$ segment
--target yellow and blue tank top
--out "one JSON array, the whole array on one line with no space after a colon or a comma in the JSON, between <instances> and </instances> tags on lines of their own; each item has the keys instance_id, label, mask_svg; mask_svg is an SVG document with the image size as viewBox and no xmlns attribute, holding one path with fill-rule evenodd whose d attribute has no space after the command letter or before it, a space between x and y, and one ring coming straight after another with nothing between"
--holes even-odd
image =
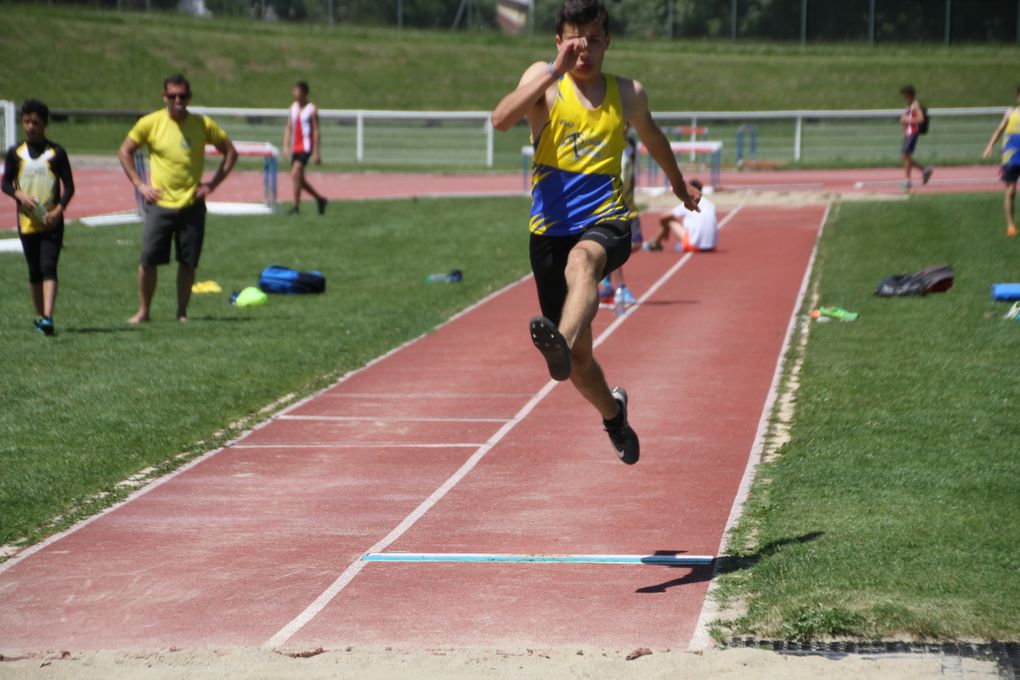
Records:
<instances>
[{"instance_id":1,"label":"yellow and blue tank top","mask_svg":"<svg viewBox=\"0 0 1020 680\"><path fill-rule=\"evenodd\" d=\"M630 220L633 214L625 199L621 178L621 161L626 145L624 133L625 122L617 78L606 73L606 90L602 104L593 110L587 109L579 100L569 74L558 81L556 101L550 111L548 124L541 132L535 144L532 178L533 203L530 221L530 232L535 235L564 236L578 234L595 224L609 220Z\"/></svg>"},{"instance_id":2,"label":"yellow and blue tank top","mask_svg":"<svg viewBox=\"0 0 1020 680\"><path fill-rule=\"evenodd\" d=\"M1002 148L1002 166L1020 166L1020 107L1014 107L1009 115L1003 137Z\"/></svg>"}]
</instances>

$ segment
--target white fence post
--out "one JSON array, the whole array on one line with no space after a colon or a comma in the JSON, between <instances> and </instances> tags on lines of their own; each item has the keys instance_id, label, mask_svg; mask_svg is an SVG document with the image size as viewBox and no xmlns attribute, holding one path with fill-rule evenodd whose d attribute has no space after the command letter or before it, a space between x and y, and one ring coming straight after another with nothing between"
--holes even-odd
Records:
<instances>
[{"instance_id":1,"label":"white fence post","mask_svg":"<svg viewBox=\"0 0 1020 680\"><path fill-rule=\"evenodd\" d=\"M797 115L795 121L794 150L794 161L798 163L801 159L802 141L802 124L803 118L801 115Z\"/></svg>"},{"instance_id":2,"label":"white fence post","mask_svg":"<svg viewBox=\"0 0 1020 680\"><path fill-rule=\"evenodd\" d=\"M13 101L3 100L0 104L3 110L3 151L16 144L17 140L17 127L18 127L16 106Z\"/></svg>"},{"instance_id":3,"label":"white fence post","mask_svg":"<svg viewBox=\"0 0 1020 680\"><path fill-rule=\"evenodd\" d=\"M485 127L486 143L486 166L491 169L494 165L494 127L491 118L486 118L484 126Z\"/></svg>"},{"instance_id":4,"label":"white fence post","mask_svg":"<svg viewBox=\"0 0 1020 680\"><path fill-rule=\"evenodd\" d=\"M356 112L356 161L359 163L363 162L364 158L364 111L360 110Z\"/></svg>"}]
</instances>

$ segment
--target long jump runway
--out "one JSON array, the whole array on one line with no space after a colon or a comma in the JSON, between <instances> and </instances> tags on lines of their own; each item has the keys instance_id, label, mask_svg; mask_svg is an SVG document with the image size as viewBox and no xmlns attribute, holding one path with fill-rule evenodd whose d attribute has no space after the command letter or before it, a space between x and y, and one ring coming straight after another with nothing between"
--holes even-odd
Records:
<instances>
[{"instance_id":1,"label":"long jump runway","mask_svg":"<svg viewBox=\"0 0 1020 680\"><path fill-rule=\"evenodd\" d=\"M626 267L629 286L648 298L619 321L604 311L596 321L597 352L612 383L626 386L631 396L631 420L642 439L642 461L630 468L616 460L596 414L569 385L551 383L526 330L537 303L530 279L509 287L420 340L396 351L252 432L72 531L0 566L0 652L268 645L289 648L393 645L398 647L559 645L685 647L695 630L712 567L508 562L366 562L365 554L427 553L493 555L715 555L744 476L826 208L802 208L746 207L729 216L719 252L682 259L674 253L636 253Z\"/></svg>"}]
</instances>

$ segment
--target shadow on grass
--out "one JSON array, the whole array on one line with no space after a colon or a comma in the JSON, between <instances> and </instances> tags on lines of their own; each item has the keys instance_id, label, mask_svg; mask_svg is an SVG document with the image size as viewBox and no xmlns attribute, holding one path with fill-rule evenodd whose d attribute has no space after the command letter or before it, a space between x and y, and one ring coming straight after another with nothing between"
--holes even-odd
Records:
<instances>
[{"instance_id":1,"label":"shadow on grass","mask_svg":"<svg viewBox=\"0 0 1020 680\"><path fill-rule=\"evenodd\" d=\"M121 326L103 327L91 327L69 328L61 329L61 332L67 334L109 334L129 332L139 332L141 329L136 326L126 325Z\"/></svg>"},{"instance_id":2,"label":"shadow on grass","mask_svg":"<svg viewBox=\"0 0 1020 680\"><path fill-rule=\"evenodd\" d=\"M716 560L715 564L695 566L678 566L669 568L690 570L684 576L661 583L639 588L634 592L644 594L664 593L671 588L712 580L717 563L718 573L723 574L751 568L763 559L770 557L786 546L804 544L814 541L823 536L825 532L812 532L797 537L782 539L768 543L752 554L739 556L725 556ZM680 554L685 551L656 551L655 555L673 555Z\"/></svg>"}]
</instances>

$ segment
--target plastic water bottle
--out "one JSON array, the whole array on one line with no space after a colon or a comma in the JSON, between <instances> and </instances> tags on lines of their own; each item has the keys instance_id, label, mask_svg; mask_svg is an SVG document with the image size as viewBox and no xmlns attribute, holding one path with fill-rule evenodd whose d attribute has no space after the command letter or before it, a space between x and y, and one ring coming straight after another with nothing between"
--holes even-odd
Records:
<instances>
[{"instance_id":1,"label":"plastic water bottle","mask_svg":"<svg viewBox=\"0 0 1020 680\"><path fill-rule=\"evenodd\" d=\"M614 300L614 313L618 316L624 315L626 311L626 290L625 286L621 284L615 291Z\"/></svg>"},{"instance_id":2,"label":"plastic water bottle","mask_svg":"<svg viewBox=\"0 0 1020 680\"><path fill-rule=\"evenodd\" d=\"M463 277L462 271L456 269L446 273L436 273L425 276L425 283L445 282L454 283L459 283L462 281Z\"/></svg>"}]
</instances>

